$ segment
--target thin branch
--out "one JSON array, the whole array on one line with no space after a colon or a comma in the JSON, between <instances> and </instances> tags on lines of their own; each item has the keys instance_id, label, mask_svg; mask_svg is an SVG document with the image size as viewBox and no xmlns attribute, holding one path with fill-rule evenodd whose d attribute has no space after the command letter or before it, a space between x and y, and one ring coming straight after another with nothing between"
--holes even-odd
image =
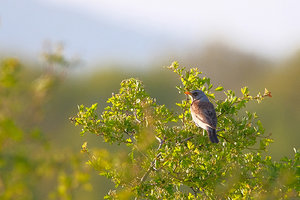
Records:
<instances>
[{"instance_id":1,"label":"thin branch","mask_svg":"<svg viewBox=\"0 0 300 200\"><path fill-rule=\"evenodd\" d=\"M158 147L157 151L160 150L164 142L165 141L159 138L160 137L155 136L156 138L159 142L160 143Z\"/></svg>"},{"instance_id":2,"label":"thin branch","mask_svg":"<svg viewBox=\"0 0 300 200\"><path fill-rule=\"evenodd\" d=\"M226 131L224 130L226 129L220 129L216 130L216 132Z\"/></svg>"},{"instance_id":3,"label":"thin branch","mask_svg":"<svg viewBox=\"0 0 300 200\"><path fill-rule=\"evenodd\" d=\"M158 153L153 160L150 165L148 169L141 179L140 181L140 185L141 184L146 180L149 175L151 171L152 170L157 171L157 169L155 167L157 159L161 156L161 153ZM158 151L160 150L164 142L164 140L163 140L158 137L155 138L160 142L160 143L157 150Z\"/></svg>"},{"instance_id":4,"label":"thin branch","mask_svg":"<svg viewBox=\"0 0 300 200\"><path fill-rule=\"evenodd\" d=\"M245 149L251 150L255 150L260 151L265 149L260 149L248 147L245 147Z\"/></svg>"},{"instance_id":5,"label":"thin branch","mask_svg":"<svg viewBox=\"0 0 300 200\"><path fill-rule=\"evenodd\" d=\"M139 152L148 160L150 161L150 158L139 149L136 143L136 140L133 136L128 133L128 131L124 130L125 133L129 136L132 141L131 145L132 143L137 150ZM131 143L129 142L128 142L126 143Z\"/></svg>"},{"instance_id":6,"label":"thin branch","mask_svg":"<svg viewBox=\"0 0 300 200\"><path fill-rule=\"evenodd\" d=\"M264 138L271 138L269 137L273 134L271 133L270 133L266 136L255 135L257 136L255 137Z\"/></svg>"},{"instance_id":7,"label":"thin branch","mask_svg":"<svg viewBox=\"0 0 300 200\"><path fill-rule=\"evenodd\" d=\"M150 173L152 169L152 163L151 165L141 179L140 185L141 184L146 180Z\"/></svg>"},{"instance_id":8,"label":"thin branch","mask_svg":"<svg viewBox=\"0 0 300 200\"><path fill-rule=\"evenodd\" d=\"M199 188L197 188L197 190L193 187L191 186L190 188L193 190L195 197L199 196L196 194L199 192Z\"/></svg>"},{"instance_id":9,"label":"thin branch","mask_svg":"<svg viewBox=\"0 0 300 200\"><path fill-rule=\"evenodd\" d=\"M198 197L198 193L200 193L200 192L204 194L206 200L208 197L204 191L203 187L201 191L200 188L196 188L196 189L193 187L189 187L193 190L195 197Z\"/></svg>"},{"instance_id":10,"label":"thin branch","mask_svg":"<svg viewBox=\"0 0 300 200\"><path fill-rule=\"evenodd\" d=\"M204 199L209 199L209 198L205 192L205 191L202 187L201 190L199 188L199 192L200 191L203 193L206 198Z\"/></svg>"},{"instance_id":11,"label":"thin branch","mask_svg":"<svg viewBox=\"0 0 300 200\"><path fill-rule=\"evenodd\" d=\"M156 136L156 138L160 143L157 149L158 152L161 148L164 142L165 141ZM162 153L158 153L154 160L153 167L152 165L153 168L156 172L157 170L154 166L156 166L156 163L157 159L161 154Z\"/></svg>"},{"instance_id":12,"label":"thin branch","mask_svg":"<svg viewBox=\"0 0 300 200\"><path fill-rule=\"evenodd\" d=\"M181 141L180 143L182 143L186 142L191 139L195 137L193 136L191 136Z\"/></svg>"},{"instance_id":13,"label":"thin branch","mask_svg":"<svg viewBox=\"0 0 300 200\"><path fill-rule=\"evenodd\" d=\"M132 143L137 140L133 137L133 136L128 133L128 131L124 130L124 131L128 136L128 138L129 136L132 141Z\"/></svg>"},{"instance_id":14,"label":"thin branch","mask_svg":"<svg viewBox=\"0 0 300 200\"><path fill-rule=\"evenodd\" d=\"M225 137L218 134L217 135L217 136L222 138L227 142L232 144L234 143L230 141L226 138Z\"/></svg>"},{"instance_id":15,"label":"thin branch","mask_svg":"<svg viewBox=\"0 0 300 200\"><path fill-rule=\"evenodd\" d=\"M136 109L135 110L133 113L133 115L134 115L137 122L140 123L142 122L137 118Z\"/></svg>"}]
</instances>

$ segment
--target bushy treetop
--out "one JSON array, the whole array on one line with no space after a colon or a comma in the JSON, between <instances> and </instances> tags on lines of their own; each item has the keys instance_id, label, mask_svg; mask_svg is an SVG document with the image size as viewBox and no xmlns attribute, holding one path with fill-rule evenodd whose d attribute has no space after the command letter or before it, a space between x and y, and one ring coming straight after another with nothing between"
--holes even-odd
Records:
<instances>
[{"instance_id":1,"label":"bushy treetop","mask_svg":"<svg viewBox=\"0 0 300 200\"><path fill-rule=\"evenodd\" d=\"M234 91L229 90L225 91L222 86L214 87L209 78L202 76L198 69L186 69L181 67L175 62L168 68L178 75L182 84L176 87L182 95L182 101L175 104L180 108L180 112L173 112L164 105L159 105L154 98L149 96L140 80L132 78L122 81L119 93L113 95L107 100L108 105L101 114L97 113L97 103L90 107L80 106L78 114L70 120L82 127L81 136L88 132L103 137L105 142L124 146L123 151L119 152L109 152L104 149L89 150L86 143L82 144L82 149L89 157L88 163L103 176L113 180L117 189L109 192L105 199L128 199L132 198L141 199L290 199L299 197L299 152L295 149L295 159L283 158L281 162L273 162L270 156L263 156L266 149L272 140L263 127L257 115L245 110L248 102L253 101L261 102L267 97L271 97L271 93L266 89L263 94L251 95L247 87L241 88L241 95L237 95ZM212 144L205 133L192 122L189 106L191 101L185 97L183 91L201 89L210 99L214 103L218 119L218 135L220 139L220 144ZM225 93L225 99L215 99L215 93Z\"/></svg>"}]
</instances>

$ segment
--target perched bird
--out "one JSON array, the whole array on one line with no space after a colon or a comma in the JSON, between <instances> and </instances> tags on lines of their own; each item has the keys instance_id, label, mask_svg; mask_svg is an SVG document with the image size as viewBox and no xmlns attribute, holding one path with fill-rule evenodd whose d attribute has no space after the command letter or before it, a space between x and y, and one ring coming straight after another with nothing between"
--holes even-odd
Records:
<instances>
[{"instance_id":1,"label":"perched bird","mask_svg":"<svg viewBox=\"0 0 300 200\"><path fill-rule=\"evenodd\" d=\"M216 131L217 121L216 113L213 105L209 100L207 96L205 95L203 91L199 90L195 90L190 92L186 90L185 94L187 94L191 97L192 101L192 103L190 107L192 118L196 125L207 131L208 133L209 138L212 143L218 143L219 141L217 137Z\"/></svg>"}]
</instances>

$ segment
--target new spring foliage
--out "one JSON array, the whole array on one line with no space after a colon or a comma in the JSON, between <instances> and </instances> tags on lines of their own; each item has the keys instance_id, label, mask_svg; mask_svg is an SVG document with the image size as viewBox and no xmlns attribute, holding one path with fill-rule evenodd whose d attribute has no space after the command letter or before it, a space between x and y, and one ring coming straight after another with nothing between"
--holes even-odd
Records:
<instances>
[{"instance_id":1,"label":"new spring foliage","mask_svg":"<svg viewBox=\"0 0 300 200\"><path fill-rule=\"evenodd\" d=\"M89 150L85 142L81 148L89 157L88 163L103 176L115 182L116 189L108 192L106 199L128 199L132 198L141 199L284 199L295 198L299 196L299 178L296 174L299 164L299 153L295 148L295 159L284 158L281 162L275 162L268 156L262 156L272 141L256 114L246 110L247 103L251 101L260 102L272 94L267 90L252 97L247 87L242 88L239 96L232 90L224 90L223 86L214 87L210 79L206 77L197 69L186 69L181 67L175 62L168 68L178 75L179 81L177 88L183 100L175 104L179 107L177 112L170 111L165 105L160 105L146 92L142 81L133 78L122 81L119 93L113 95L107 100L108 105L101 114L97 112L97 103L89 107L80 105L78 114L71 119L75 124L82 127L81 135L88 132L100 136L107 143L120 145L122 150L118 152L110 152L104 149ZM183 91L201 89L215 105L218 118L218 133L220 140L219 144L210 143L204 132L193 123L189 109L190 101L184 96ZM215 99L215 93L223 93L224 99Z\"/></svg>"}]
</instances>

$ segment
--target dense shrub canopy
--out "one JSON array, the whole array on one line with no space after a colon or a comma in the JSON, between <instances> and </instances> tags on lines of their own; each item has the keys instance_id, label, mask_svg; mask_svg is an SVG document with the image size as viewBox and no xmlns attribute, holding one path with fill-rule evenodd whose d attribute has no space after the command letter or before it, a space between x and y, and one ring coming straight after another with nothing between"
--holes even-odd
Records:
<instances>
[{"instance_id":1,"label":"dense shrub canopy","mask_svg":"<svg viewBox=\"0 0 300 200\"><path fill-rule=\"evenodd\" d=\"M156 100L148 95L141 81L133 78L122 81L120 90L118 94L114 94L107 100L109 104L102 114L96 113L97 103L90 107L80 106L78 114L70 120L82 127L82 136L87 132L103 137L104 142L126 146L122 152L109 152L104 149L89 150L86 143L82 144L82 149L89 157L88 163L103 176L112 180L115 184L116 190L110 191L105 198L110 199L134 198L139 199L252 199L284 199L297 198L299 194L299 178L296 174L299 163L299 153L295 148L295 159L283 158L281 162L273 162L271 157L262 155L272 140L265 131L256 113L249 112L245 109L249 101L261 102L265 97L271 97L271 93L266 89L263 94L259 93L255 96L251 96L247 87L241 88L241 96L237 96L234 91L229 90L225 91L222 86L214 87L209 78L202 76L198 69L187 70L178 66L176 62L168 68L178 75L181 85L176 87L182 95L183 100L176 105L180 107L180 112L172 112L164 105L159 105ZM192 122L190 111L190 100L183 95L185 90L201 89L210 99L214 103L218 118L218 133L220 140L220 144L214 144L210 142L206 134ZM225 98L216 100L215 93L225 93Z\"/></svg>"}]
</instances>

